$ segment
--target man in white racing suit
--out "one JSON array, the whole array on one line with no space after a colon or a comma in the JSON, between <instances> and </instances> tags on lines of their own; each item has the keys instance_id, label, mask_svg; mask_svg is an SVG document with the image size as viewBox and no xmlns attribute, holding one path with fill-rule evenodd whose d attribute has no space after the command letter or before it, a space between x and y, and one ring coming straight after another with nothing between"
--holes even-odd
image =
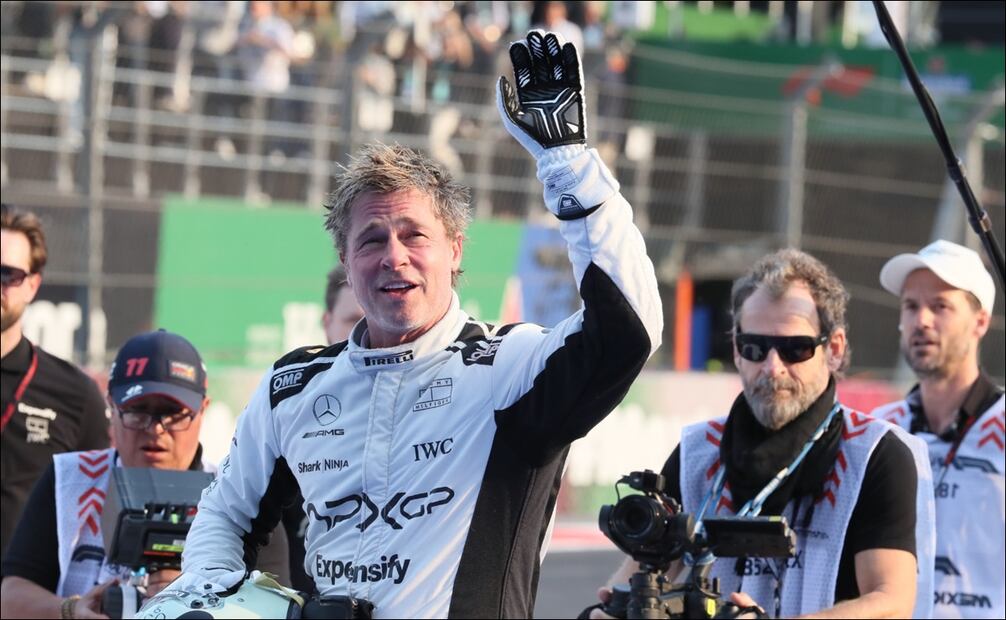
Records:
<instances>
[{"instance_id":1,"label":"man in white racing suit","mask_svg":"<svg viewBox=\"0 0 1006 620\"><path fill-rule=\"evenodd\" d=\"M326 220L365 316L345 343L297 350L280 359L266 375L238 423L231 451L216 482L205 493L187 542L182 575L168 590L221 592L238 584L249 570L260 535L274 525L287 498L301 489L308 518L305 567L323 596L347 595L373 602L375 617L529 617L532 613L540 565L569 444L586 433L618 404L660 340L662 317L655 275L629 206L596 151L585 147L582 79L576 50L552 34L535 31L510 47L517 86L501 77L496 92L505 128L535 157L546 203L566 240L583 308L551 329L532 324L488 325L463 313L453 287L461 266L464 229L469 219L468 194L442 167L415 150L400 146L367 146L341 174Z\"/></svg>"},{"instance_id":2,"label":"man in white racing suit","mask_svg":"<svg viewBox=\"0 0 1006 620\"><path fill-rule=\"evenodd\" d=\"M1006 612L1006 570L1002 561L1006 550L1006 496L1004 446L1004 391L979 366L979 346L990 328L995 296L995 284L976 251L939 239L915 253L900 254L887 261L879 274L883 287L900 298L900 349L919 381L903 399L879 407L872 414L898 425L926 441L935 479L936 541L933 618L1002 618Z\"/></svg>"}]
</instances>

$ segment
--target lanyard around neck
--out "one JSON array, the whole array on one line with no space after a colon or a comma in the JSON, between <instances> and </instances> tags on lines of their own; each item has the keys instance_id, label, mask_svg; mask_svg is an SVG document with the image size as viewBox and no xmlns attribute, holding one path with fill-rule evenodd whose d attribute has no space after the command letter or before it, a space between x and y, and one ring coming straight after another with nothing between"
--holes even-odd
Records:
<instances>
[{"instance_id":1,"label":"lanyard around neck","mask_svg":"<svg viewBox=\"0 0 1006 620\"><path fill-rule=\"evenodd\" d=\"M799 466L816 442L821 438L835 416L841 409L840 403L836 402L826 417L820 424L795 458L789 465L780 469L777 473L754 498L745 503L743 507L737 512L736 516L758 516L766 500ZM702 504L696 520L695 533L702 533L702 521L709 506L713 502L718 501L724 489L726 464L719 468L714 480L713 485Z\"/></svg>"},{"instance_id":2,"label":"lanyard around neck","mask_svg":"<svg viewBox=\"0 0 1006 620\"><path fill-rule=\"evenodd\" d=\"M12 400L5 409L0 420L0 433L5 429L22 397L33 378L36 372L38 363L38 354L35 348L28 341L28 345L31 352L31 358L28 369L20 381L14 393Z\"/></svg>"}]
</instances>

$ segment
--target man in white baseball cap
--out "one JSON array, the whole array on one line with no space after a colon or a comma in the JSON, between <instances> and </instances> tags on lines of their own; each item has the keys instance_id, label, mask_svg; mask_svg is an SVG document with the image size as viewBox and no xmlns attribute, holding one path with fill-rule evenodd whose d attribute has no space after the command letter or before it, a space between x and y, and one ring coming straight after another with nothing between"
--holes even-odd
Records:
<instances>
[{"instance_id":1,"label":"man in white baseball cap","mask_svg":"<svg viewBox=\"0 0 1006 620\"><path fill-rule=\"evenodd\" d=\"M1006 618L1006 572L1002 559L1006 552L1004 510L1006 495L1002 481L1006 465L1003 452L1006 445L1003 390L979 367L979 343L988 331L995 298L995 284L976 251L939 239L913 254L901 254L889 260L880 271L880 284L900 298L900 344L903 355L919 380L904 399L878 408L872 414L899 425L927 441L934 472L937 532L934 618Z\"/></svg>"}]
</instances>

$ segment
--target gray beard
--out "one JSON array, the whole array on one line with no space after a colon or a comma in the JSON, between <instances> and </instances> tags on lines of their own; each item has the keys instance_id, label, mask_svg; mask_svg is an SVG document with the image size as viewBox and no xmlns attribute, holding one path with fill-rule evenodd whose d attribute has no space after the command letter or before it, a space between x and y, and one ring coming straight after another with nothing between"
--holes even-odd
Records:
<instances>
[{"instance_id":1,"label":"gray beard","mask_svg":"<svg viewBox=\"0 0 1006 620\"><path fill-rule=\"evenodd\" d=\"M744 385L745 397L754 416L763 427L773 431L779 430L795 419L807 409L817 398L820 394L810 394L805 386L801 387L797 382L791 379L773 379L769 377L761 377L751 385ZM790 389L791 395L783 397L778 396L778 391L782 389Z\"/></svg>"}]
</instances>

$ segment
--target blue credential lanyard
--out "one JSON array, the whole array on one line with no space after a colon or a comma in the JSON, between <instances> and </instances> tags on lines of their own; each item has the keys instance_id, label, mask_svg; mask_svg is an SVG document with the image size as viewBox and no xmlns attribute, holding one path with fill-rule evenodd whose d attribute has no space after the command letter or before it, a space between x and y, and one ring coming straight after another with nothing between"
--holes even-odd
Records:
<instances>
[{"instance_id":1,"label":"blue credential lanyard","mask_svg":"<svg viewBox=\"0 0 1006 620\"><path fill-rule=\"evenodd\" d=\"M737 512L735 516L755 516L759 515L765 501L788 477L792 472L796 470L816 442L824 433L837 413L841 411L841 404L836 402L825 419L820 424L813 435L806 443L790 465L780 469L777 473L755 497L750 500ZM718 469L713 485L702 504L696 520L694 534L704 534L702 521L711 502L718 501L722 494L725 484L725 464Z\"/></svg>"}]
</instances>

